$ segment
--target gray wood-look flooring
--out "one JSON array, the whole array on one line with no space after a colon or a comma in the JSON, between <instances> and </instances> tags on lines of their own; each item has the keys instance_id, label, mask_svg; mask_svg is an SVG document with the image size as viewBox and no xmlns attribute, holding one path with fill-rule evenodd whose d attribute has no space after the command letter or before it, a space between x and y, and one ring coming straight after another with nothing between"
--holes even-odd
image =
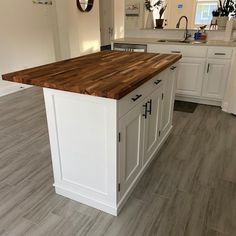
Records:
<instances>
[{"instance_id":1,"label":"gray wood-look flooring","mask_svg":"<svg viewBox=\"0 0 236 236\"><path fill-rule=\"evenodd\" d=\"M220 108L201 105L192 113L174 112L174 130L170 137L155 160L142 178L120 215L116 218L110 215L67 199L54 193L52 169L45 111L42 90L37 88L33 88L0 98L0 235L18 236L23 235L38 236L36 235L89 236L141 236L145 235L168 236L236 236L236 117L222 112Z\"/></svg>"}]
</instances>

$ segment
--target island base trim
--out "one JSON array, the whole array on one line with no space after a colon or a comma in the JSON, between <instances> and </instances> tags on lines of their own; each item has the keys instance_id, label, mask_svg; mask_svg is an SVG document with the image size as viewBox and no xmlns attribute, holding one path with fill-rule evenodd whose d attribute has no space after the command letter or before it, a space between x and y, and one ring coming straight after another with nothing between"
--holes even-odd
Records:
<instances>
[{"instance_id":1,"label":"island base trim","mask_svg":"<svg viewBox=\"0 0 236 236\"><path fill-rule=\"evenodd\" d=\"M55 190L56 193L64 197L68 198L86 205L89 207L92 207L103 211L109 214L116 216L118 215L118 209L115 207L113 207L101 202L93 200L81 195L76 192L72 191L58 185L54 184Z\"/></svg>"},{"instance_id":2,"label":"island base trim","mask_svg":"<svg viewBox=\"0 0 236 236\"><path fill-rule=\"evenodd\" d=\"M173 125L171 125L171 126L166 132L163 137L161 141L154 152L153 152L152 156L146 164L145 164L140 172L140 173L134 181L132 185L130 187L126 192L119 202L118 205L118 210L117 214L119 214L122 209L130 196L135 188L139 182L139 181L145 173L145 172L155 158L157 158L157 155L160 150L170 135L172 131L173 127Z\"/></svg>"}]
</instances>

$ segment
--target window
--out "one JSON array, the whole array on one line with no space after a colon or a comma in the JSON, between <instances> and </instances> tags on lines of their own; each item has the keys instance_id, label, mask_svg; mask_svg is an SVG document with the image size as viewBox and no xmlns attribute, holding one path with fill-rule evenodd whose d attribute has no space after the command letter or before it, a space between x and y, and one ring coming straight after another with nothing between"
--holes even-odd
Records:
<instances>
[{"instance_id":1,"label":"window","mask_svg":"<svg viewBox=\"0 0 236 236\"><path fill-rule=\"evenodd\" d=\"M196 4L195 22L195 25L210 25L212 18L212 11L217 9L218 5L218 1L216 0L195 0L197 1Z\"/></svg>"}]
</instances>

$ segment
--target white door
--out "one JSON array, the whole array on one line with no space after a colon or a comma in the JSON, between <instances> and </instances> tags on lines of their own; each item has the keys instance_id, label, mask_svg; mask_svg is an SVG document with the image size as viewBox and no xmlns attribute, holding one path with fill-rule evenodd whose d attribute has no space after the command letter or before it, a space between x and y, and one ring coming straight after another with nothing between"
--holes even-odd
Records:
<instances>
[{"instance_id":1,"label":"white door","mask_svg":"<svg viewBox=\"0 0 236 236\"><path fill-rule=\"evenodd\" d=\"M204 75L205 63L205 59L191 58L184 58L180 61L177 76L177 95L178 95L201 96L202 88L202 84Z\"/></svg>"},{"instance_id":2,"label":"white door","mask_svg":"<svg viewBox=\"0 0 236 236\"><path fill-rule=\"evenodd\" d=\"M103 46L110 45L113 38L114 24L114 12L113 7L114 9L114 4L113 0L100 0L100 22L101 40L101 46Z\"/></svg>"},{"instance_id":3,"label":"white door","mask_svg":"<svg viewBox=\"0 0 236 236\"><path fill-rule=\"evenodd\" d=\"M203 93L202 95L207 98L211 98L219 100L222 100L224 96L229 70L230 65L230 61L229 60L209 59L207 64L206 73L205 79L203 87Z\"/></svg>"},{"instance_id":4,"label":"white door","mask_svg":"<svg viewBox=\"0 0 236 236\"><path fill-rule=\"evenodd\" d=\"M175 92L176 89L175 70L174 66L172 71L171 69L166 72L165 78L163 82L163 95L164 93L162 110L161 127L161 135L165 135L166 133L170 128L172 124L173 108L174 108Z\"/></svg>"},{"instance_id":5,"label":"white door","mask_svg":"<svg viewBox=\"0 0 236 236\"><path fill-rule=\"evenodd\" d=\"M143 112L144 112L143 103L138 105L130 111L119 121L120 133L119 151L120 171L120 197L124 194L132 184L135 179L139 173L142 167L143 140L143 119L144 121Z\"/></svg>"},{"instance_id":6,"label":"white door","mask_svg":"<svg viewBox=\"0 0 236 236\"><path fill-rule=\"evenodd\" d=\"M161 133L160 134L161 116L162 101L163 91L163 86L161 85L158 89L153 92L148 98L145 105L147 106L147 115L145 119L144 117L144 147L143 164L145 165L149 160L152 156L153 153L155 152L159 142Z\"/></svg>"}]
</instances>

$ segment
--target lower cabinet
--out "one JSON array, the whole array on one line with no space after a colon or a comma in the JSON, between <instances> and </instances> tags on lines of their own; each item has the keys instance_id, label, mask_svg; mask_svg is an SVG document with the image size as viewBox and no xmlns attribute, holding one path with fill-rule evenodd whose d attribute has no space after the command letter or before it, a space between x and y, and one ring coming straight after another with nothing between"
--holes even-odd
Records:
<instances>
[{"instance_id":1,"label":"lower cabinet","mask_svg":"<svg viewBox=\"0 0 236 236\"><path fill-rule=\"evenodd\" d=\"M161 129L161 136L165 136L167 132L168 132L172 125L173 112L174 108L174 104L176 87L176 69L177 68L173 67L171 69L166 72L165 78L163 82L163 96L162 109L161 126L160 131ZM178 63L178 67L179 69L179 65Z\"/></svg>"},{"instance_id":2,"label":"lower cabinet","mask_svg":"<svg viewBox=\"0 0 236 236\"><path fill-rule=\"evenodd\" d=\"M183 45L152 44L148 44L148 52L161 53L170 53L175 54L177 53L183 56L179 64L177 79L176 99L186 101L201 103L205 104L221 106L225 94L226 86L232 61L233 48L229 47L212 46Z\"/></svg>"},{"instance_id":3,"label":"lower cabinet","mask_svg":"<svg viewBox=\"0 0 236 236\"><path fill-rule=\"evenodd\" d=\"M176 75L175 71L176 67L174 66L164 72L158 80L159 82L155 90L119 120L120 141L119 144L119 168L120 190L119 197L121 198L133 185L135 181L139 176L142 171L151 161L163 140L171 129L172 125L173 108L175 95Z\"/></svg>"},{"instance_id":4,"label":"lower cabinet","mask_svg":"<svg viewBox=\"0 0 236 236\"><path fill-rule=\"evenodd\" d=\"M177 94L182 95L197 96L201 96L203 78L204 76L204 72L206 60L201 58L182 58L182 59L179 64L179 66L177 78L177 88L176 90Z\"/></svg>"},{"instance_id":5,"label":"lower cabinet","mask_svg":"<svg viewBox=\"0 0 236 236\"><path fill-rule=\"evenodd\" d=\"M161 124L162 104L163 90L163 86L161 85L160 87L149 96L144 106L146 111L148 111L144 115L144 148L143 161L143 165L144 165L149 161L156 149L158 145L161 133L160 128L161 130Z\"/></svg>"},{"instance_id":6,"label":"lower cabinet","mask_svg":"<svg viewBox=\"0 0 236 236\"><path fill-rule=\"evenodd\" d=\"M143 122L144 124L143 115L143 102L127 113L124 117L120 119L119 123L120 131L119 136L120 140L119 147L119 152L120 160L119 158L120 180L120 185L123 187L119 189L122 196L128 189L132 184L139 173L142 167L143 140L144 127Z\"/></svg>"},{"instance_id":7,"label":"lower cabinet","mask_svg":"<svg viewBox=\"0 0 236 236\"><path fill-rule=\"evenodd\" d=\"M230 60L210 59L208 59L207 63L206 74L203 85L203 89L202 96L203 96L210 99L222 100L224 96L226 85L227 80L229 72L230 64Z\"/></svg>"}]
</instances>

